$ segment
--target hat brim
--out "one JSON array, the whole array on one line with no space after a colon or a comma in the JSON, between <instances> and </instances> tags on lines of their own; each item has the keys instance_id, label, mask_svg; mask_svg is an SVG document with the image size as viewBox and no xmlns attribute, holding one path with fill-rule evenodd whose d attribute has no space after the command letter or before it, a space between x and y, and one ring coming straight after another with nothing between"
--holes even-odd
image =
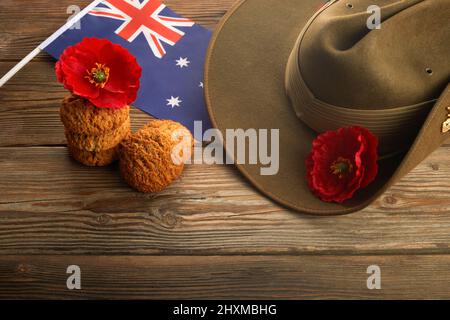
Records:
<instances>
[{"instance_id":1,"label":"hat brim","mask_svg":"<svg viewBox=\"0 0 450 320\"><path fill-rule=\"evenodd\" d=\"M300 212L317 215L335 215L346 214L361 210L370 204L391 185L415 166L444 141L443 136L432 137L429 143L424 144L422 140L428 134L424 128L436 123L439 119L435 109L431 111L421 131L407 154L401 154L379 162L379 172L375 181L367 187L358 191L352 199L342 204L323 202L310 192L306 181L305 161L311 149L311 144L318 134L306 126L297 118L285 93L284 81L286 64L297 37L305 25L324 2L319 0L243 0L234 6L222 20L214 34L208 51L205 70L205 95L208 111L214 127L220 130L224 136L226 129L279 129L279 174L265 176L260 174L261 165L237 164L238 169L257 189L278 203ZM226 150L228 154L235 155L235 150Z\"/></svg>"}]
</instances>

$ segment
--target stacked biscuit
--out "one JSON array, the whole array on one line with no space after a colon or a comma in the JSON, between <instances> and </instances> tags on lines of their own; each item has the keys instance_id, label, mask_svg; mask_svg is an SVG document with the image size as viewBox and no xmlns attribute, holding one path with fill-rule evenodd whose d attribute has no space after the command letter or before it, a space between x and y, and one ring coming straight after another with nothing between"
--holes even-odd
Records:
<instances>
[{"instance_id":1,"label":"stacked biscuit","mask_svg":"<svg viewBox=\"0 0 450 320\"><path fill-rule=\"evenodd\" d=\"M98 108L85 99L72 95L64 99L60 111L60 116L65 128L65 133L69 151L74 159L88 166L105 166L120 158L120 173L124 180L131 186L141 192L158 192L163 190L181 176L184 169L184 161L191 156L194 140L189 130L179 123L168 120L153 120L134 134L131 134L129 106L120 109Z\"/></svg>"},{"instance_id":2,"label":"stacked biscuit","mask_svg":"<svg viewBox=\"0 0 450 320\"><path fill-rule=\"evenodd\" d=\"M120 109L98 108L93 105L87 100L77 96L71 95L63 100L62 106L60 110L60 116L65 128L65 133L70 153L74 159L88 166L106 166L118 159L119 145L121 141L128 137L131 133L130 124L129 106Z\"/></svg>"},{"instance_id":3,"label":"stacked biscuit","mask_svg":"<svg viewBox=\"0 0 450 320\"><path fill-rule=\"evenodd\" d=\"M168 120L153 120L121 143L120 158L120 171L123 179L131 186L139 191L149 193L162 191L182 174L184 167L184 161L190 158L193 146L193 137L187 128L176 122Z\"/></svg>"}]
</instances>

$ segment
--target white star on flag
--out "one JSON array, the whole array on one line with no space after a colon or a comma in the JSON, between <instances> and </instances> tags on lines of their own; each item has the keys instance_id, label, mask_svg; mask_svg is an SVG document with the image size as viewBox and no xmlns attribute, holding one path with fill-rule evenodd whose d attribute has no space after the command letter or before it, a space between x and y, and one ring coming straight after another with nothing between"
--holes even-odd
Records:
<instances>
[{"instance_id":1,"label":"white star on flag","mask_svg":"<svg viewBox=\"0 0 450 320\"><path fill-rule=\"evenodd\" d=\"M180 103L183 101L178 97L174 97L172 95L170 99L166 99L168 103L167 102L167 106L171 106L173 109L176 105L176 107L180 107Z\"/></svg>"},{"instance_id":2,"label":"white star on flag","mask_svg":"<svg viewBox=\"0 0 450 320\"><path fill-rule=\"evenodd\" d=\"M175 64L181 68L186 67L188 67L190 62L187 57L185 58L180 57L178 60L174 60L178 63Z\"/></svg>"},{"instance_id":3,"label":"white star on flag","mask_svg":"<svg viewBox=\"0 0 450 320\"><path fill-rule=\"evenodd\" d=\"M204 88L204 83L202 82L200 82L199 87Z\"/></svg>"}]
</instances>

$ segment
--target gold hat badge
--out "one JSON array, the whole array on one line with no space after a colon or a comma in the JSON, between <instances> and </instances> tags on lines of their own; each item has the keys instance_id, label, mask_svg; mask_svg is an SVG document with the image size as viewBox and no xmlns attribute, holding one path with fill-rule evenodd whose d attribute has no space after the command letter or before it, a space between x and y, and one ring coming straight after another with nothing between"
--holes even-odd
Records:
<instances>
[{"instance_id":1,"label":"gold hat badge","mask_svg":"<svg viewBox=\"0 0 450 320\"><path fill-rule=\"evenodd\" d=\"M447 115L448 119L443 123L442 128L442 132L445 133L449 132L450 130L450 107L448 107L446 108L449 113Z\"/></svg>"}]
</instances>

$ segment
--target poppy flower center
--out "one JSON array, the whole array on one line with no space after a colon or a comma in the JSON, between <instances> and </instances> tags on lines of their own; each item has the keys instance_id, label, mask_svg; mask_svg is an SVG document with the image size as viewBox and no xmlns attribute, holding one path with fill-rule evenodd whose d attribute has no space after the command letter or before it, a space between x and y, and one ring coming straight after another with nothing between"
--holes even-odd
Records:
<instances>
[{"instance_id":1,"label":"poppy flower center","mask_svg":"<svg viewBox=\"0 0 450 320\"><path fill-rule=\"evenodd\" d=\"M110 70L105 64L95 63L96 66L91 69L92 70L87 70L87 74L89 74L84 78L87 78L91 84L95 84L96 87L100 87L103 88L106 84L109 78Z\"/></svg>"},{"instance_id":2,"label":"poppy flower center","mask_svg":"<svg viewBox=\"0 0 450 320\"><path fill-rule=\"evenodd\" d=\"M350 160L342 157L340 157L335 161L334 161L330 168L331 173L336 175L341 179L345 177L350 173L353 171L353 166Z\"/></svg>"}]
</instances>

